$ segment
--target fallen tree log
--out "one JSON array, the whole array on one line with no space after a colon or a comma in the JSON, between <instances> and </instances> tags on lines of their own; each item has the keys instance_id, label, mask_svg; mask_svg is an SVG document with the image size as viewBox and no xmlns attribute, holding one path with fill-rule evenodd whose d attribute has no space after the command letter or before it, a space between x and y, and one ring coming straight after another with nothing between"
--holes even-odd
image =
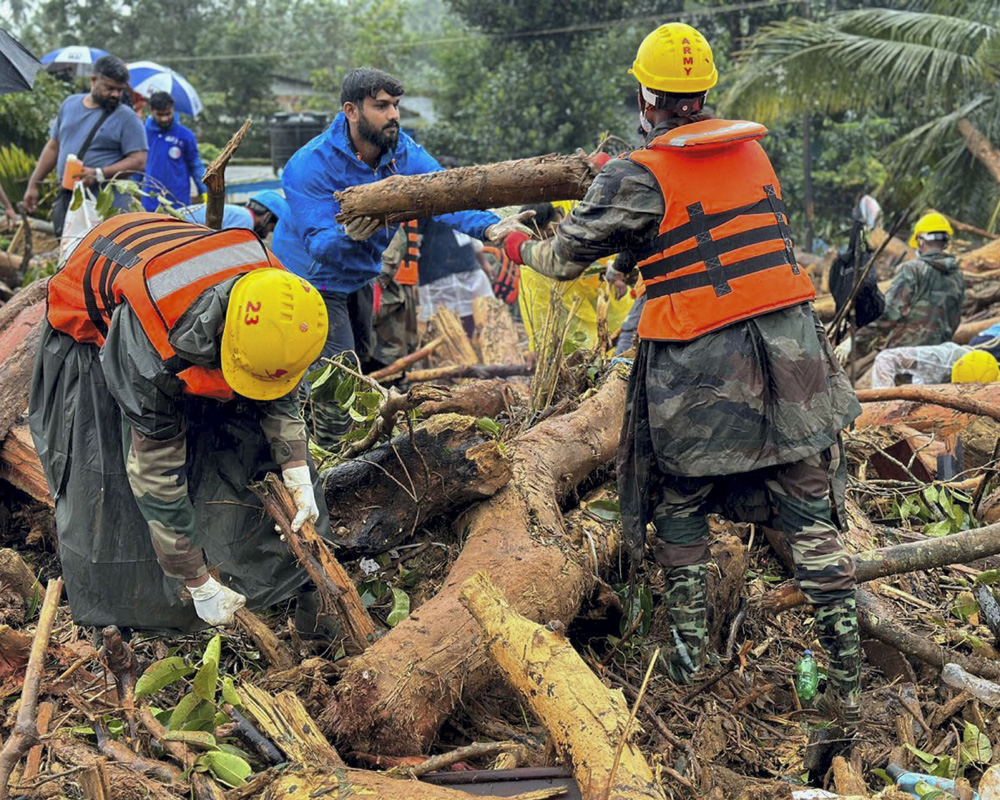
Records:
<instances>
[{"instance_id":1,"label":"fallen tree log","mask_svg":"<svg viewBox=\"0 0 1000 800\"><path fill-rule=\"evenodd\" d=\"M11 300L0 308L0 441L5 437L12 424L20 417L27 407L29 388L41 331L41 321L45 313L45 302L48 278L35 282L16 294Z\"/></svg>"},{"instance_id":2,"label":"fallen tree log","mask_svg":"<svg viewBox=\"0 0 1000 800\"><path fill-rule=\"evenodd\" d=\"M473 315L475 323L475 347L479 352L481 362L485 365L522 365L524 361L512 316L506 303L499 299L492 297L478 297L473 300Z\"/></svg>"},{"instance_id":3,"label":"fallen tree log","mask_svg":"<svg viewBox=\"0 0 1000 800\"><path fill-rule=\"evenodd\" d=\"M444 340L442 336L433 340L423 347L412 353L402 357L390 364L369 374L369 377L376 381L380 381L393 376L403 371L408 367L430 356L438 346L442 344Z\"/></svg>"},{"instance_id":4,"label":"fallen tree log","mask_svg":"<svg viewBox=\"0 0 1000 800\"><path fill-rule=\"evenodd\" d=\"M968 272L985 272L1000 268L1000 239L989 242L974 250L957 255L957 259L962 270Z\"/></svg>"},{"instance_id":5,"label":"fallen tree log","mask_svg":"<svg viewBox=\"0 0 1000 800\"><path fill-rule=\"evenodd\" d=\"M446 511L493 495L511 480L511 469L498 444L477 427L475 418L453 414L438 414L415 429L413 435L403 434L355 459L344 462L323 474L323 483L336 545L348 553L380 553L410 537L420 524Z\"/></svg>"},{"instance_id":6,"label":"fallen tree log","mask_svg":"<svg viewBox=\"0 0 1000 800\"><path fill-rule=\"evenodd\" d=\"M335 219L342 224L363 216L378 218L386 224L429 217L445 213L474 209L484 210L499 207L562 200L577 200L582 198L597 172L596 167L583 155L545 155L537 157L483 165L475 165L421 175L397 175L373 183L349 187L334 194L342 209Z\"/></svg>"},{"instance_id":7,"label":"fallen tree log","mask_svg":"<svg viewBox=\"0 0 1000 800\"><path fill-rule=\"evenodd\" d=\"M987 417L1000 422L1000 408L976 398L958 395L942 389L953 385L947 384L943 386L904 386L882 389L867 389L856 392L861 403L894 400L904 400L937 405L963 412Z\"/></svg>"},{"instance_id":8,"label":"fallen tree log","mask_svg":"<svg viewBox=\"0 0 1000 800\"><path fill-rule=\"evenodd\" d=\"M427 400L417 407L417 411L426 418L436 414L452 413L476 417L495 417L503 413L509 413L514 406L525 406L528 400L527 387L499 379L494 379L467 383L450 389L448 396L440 400Z\"/></svg>"},{"instance_id":9,"label":"fallen tree log","mask_svg":"<svg viewBox=\"0 0 1000 800\"><path fill-rule=\"evenodd\" d=\"M1000 523L953 534L947 536L910 542L853 555L857 583L865 583L882 577L944 567L953 564L965 564L1000 553ZM800 590L789 591L788 587L781 587L764 595L761 602L765 608L775 613L808 602Z\"/></svg>"},{"instance_id":10,"label":"fallen tree log","mask_svg":"<svg viewBox=\"0 0 1000 800\"><path fill-rule=\"evenodd\" d=\"M334 690L334 698L321 719L325 729L346 740L354 750L371 753L422 754L465 693L476 694L494 675L477 622L457 600L464 581L480 570L488 571L519 613L537 621L559 620L568 625L595 583L591 552L602 562L617 548L617 537L580 543L566 529L559 503L595 469L611 461L616 451L623 413L626 381L613 372L598 391L571 413L546 419L507 444L512 460L513 480L490 499L473 507L456 521L455 529L465 536L465 545L441 590L350 664Z\"/></svg>"},{"instance_id":11,"label":"fallen tree log","mask_svg":"<svg viewBox=\"0 0 1000 800\"><path fill-rule=\"evenodd\" d=\"M407 380L414 383L467 378L480 379L503 378L531 375L534 370L524 362L508 364L499 364L449 365L425 369L406 371Z\"/></svg>"},{"instance_id":12,"label":"fallen tree log","mask_svg":"<svg viewBox=\"0 0 1000 800\"><path fill-rule=\"evenodd\" d=\"M36 453L27 422L15 424L0 443L0 480L5 480L34 499L50 507L54 505L41 464Z\"/></svg>"},{"instance_id":13,"label":"fallen tree log","mask_svg":"<svg viewBox=\"0 0 1000 800\"><path fill-rule=\"evenodd\" d=\"M995 316L985 319L961 324L955 332L951 340L958 344L968 344L973 337L995 324L1000 323L1000 316Z\"/></svg>"},{"instance_id":14,"label":"fallen tree log","mask_svg":"<svg viewBox=\"0 0 1000 800\"><path fill-rule=\"evenodd\" d=\"M605 800L609 798L666 798L645 758L629 737L630 714L621 691L610 691L584 662L565 637L515 612L486 574L481 572L464 581L459 600L473 615L487 637L489 652L509 683L529 706L548 731L558 754L572 765L575 779L585 800Z\"/></svg>"}]
</instances>

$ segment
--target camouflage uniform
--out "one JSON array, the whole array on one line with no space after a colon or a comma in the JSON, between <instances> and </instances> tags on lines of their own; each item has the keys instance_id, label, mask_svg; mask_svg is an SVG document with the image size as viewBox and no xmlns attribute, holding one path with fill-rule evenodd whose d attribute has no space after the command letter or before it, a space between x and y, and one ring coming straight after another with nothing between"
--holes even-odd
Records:
<instances>
[{"instance_id":1,"label":"camouflage uniform","mask_svg":"<svg viewBox=\"0 0 1000 800\"><path fill-rule=\"evenodd\" d=\"M667 669L675 679L688 683L706 660L705 578L709 559L707 513L718 508L732 518L766 520L772 516L791 544L799 583L817 609L817 623L832 663L831 684L838 696L855 707L861 683L853 563L841 545L834 519L832 475L839 469L838 435L861 411L846 375L836 360L810 304L803 304L739 322L686 343L642 341L630 380L618 467L619 492L627 538L641 550L646 523L653 521L659 541L654 557L666 568L665 600L671 617L674 642ZM653 175L637 163L623 159L610 162L595 179L586 196L560 227L556 239L522 245L525 264L551 277L570 279L595 260L617 252L641 249L656 234L665 211L664 198ZM672 119L653 129L648 138L660 136L679 122Z\"/></svg>"},{"instance_id":2,"label":"camouflage uniform","mask_svg":"<svg viewBox=\"0 0 1000 800\"><path fill-rule=\"evenodd\" d=\"M965 280L955 257L947 253L931 252L903 264L893 279L886 296L886 306L880 318L870 325L858 331L858 347L866 351L939 344L950 340L960 323L965 289Z\"/></svg>"},{"instance_id":3,"label":"camouflage uniform","mask_svg":"<svg viewBox=\"0 0 1000 800\"><path fill-rule=\"evenodd\" d=\"M81 624L188 630L202 625L181 595L182 581L205 574L208 565L218 567L224 580L246 596L252 608L266 607L293 595L307 579L247 486L283 464L307 458L305 423L294 395L266 403L240 398L225 402L183 394L176 373L186 365L219 366L219 343L233 278L202 293L169 334L180 365L163 363L128 304L116 307L103 348L82 344L48 326L44 330L29 403L31 429L55 503L60 556L74 620ZM330 535L322 491L317 489L320 532Z\"/></svg>"},{"instance_id":4,"label":"camouflage uniform","mask_svg":"<svg viewBox=\"0 0 1000 800\"><path fill-rule=\"evenodd\" d=\"M406 230L401 226L382 256L382 272L377 280L383 286L380 310L375 314L374 323L376 336L375 359L386 366L416 350L418 340L416 287L397 283L393 278L399 267L407 247Z\"/></svg>"}]
</instances>

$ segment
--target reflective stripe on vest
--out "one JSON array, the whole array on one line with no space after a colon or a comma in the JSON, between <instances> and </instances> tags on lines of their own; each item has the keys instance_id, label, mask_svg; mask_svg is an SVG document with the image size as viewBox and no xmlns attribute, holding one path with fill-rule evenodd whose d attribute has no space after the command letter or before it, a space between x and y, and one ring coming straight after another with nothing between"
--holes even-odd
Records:
<instances>
[{"instance_id":1,"label":"reflective stripe on vest","mask_svg":"<svg viewBox=\"0 0 1000 800\"><path fill-rule=\"evenodd\" d=\"M663 341L688 341L732 323L814 299L813 282L797 266L778 181L769 160L756 141L767 131L755 122L712 120L683 126L656 138L647 149L634 152L628 157L653 173L665 200L665 212L656 237L639 252L635 252L647 297L638 328L641 338Z\"/></svg>"},{"instance_id":2,"label":"reflective stripe on vest","mask_svg":"<svg viewBox=\"0 0 1000 800\"><path fill-rule=\"evenodd\" d=\"M419 246L420 238L417 220L408 220L403 224L407 239L406 253L394 277L395 281L402 285L417 285L419 278L419 263L420 251Z\"/></svg>"},{"instance_id":3,"label":"reflective stripe on vest","mask_svg":"<svg viewBox=\"0 0 1000 800\"><path fill-rule=\"evenodd\" d=\"M202 226L163 215L140 213L116 216L92 229L73 251L62 270L50 280L48 291L48 320L53 327L72 336L76 341L103 345L114 308L126 300L164 363L180 368L183 363L169 343L169 332L198 296L212 286L260 267L283 268L251 231L239 229L213 231ZM233 397L219 370L190 366L177 372L187 393L222 399Z\"/></svg>"}]
</instances>

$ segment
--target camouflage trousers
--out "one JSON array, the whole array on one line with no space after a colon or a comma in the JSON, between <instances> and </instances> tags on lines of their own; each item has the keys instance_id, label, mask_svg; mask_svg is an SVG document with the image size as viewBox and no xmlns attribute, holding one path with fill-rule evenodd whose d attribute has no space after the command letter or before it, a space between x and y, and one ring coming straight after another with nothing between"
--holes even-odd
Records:
<instances>
[{"instance_id":1,"label":"camouflage trousers","mask_svg":"<svg viewBox=\"0 0 1000 800\"><path fill-rule=\"evenodd\" d=\"M846 718L852 718L858 711L860 699L860 647L855 599L855 574L853 561L842 546L834 519L831 476L836 471L839 448L835 447L797 462L765 469L747 476L747 480L762 479L772 506L772 523L784 536L792 552L796 581L816 610L817 634L831 662L828 672L832 704L840 708ZM706 577L709 560L707 513L712 509L713 478L672 476L664 478L655 498L654 521L658 542L653 556L665 569L666 584L663 599L670 617L673 642L667 642L669 653L664 664L673 680L687 684L707 661Z\"/></svg>"}]
</instances>

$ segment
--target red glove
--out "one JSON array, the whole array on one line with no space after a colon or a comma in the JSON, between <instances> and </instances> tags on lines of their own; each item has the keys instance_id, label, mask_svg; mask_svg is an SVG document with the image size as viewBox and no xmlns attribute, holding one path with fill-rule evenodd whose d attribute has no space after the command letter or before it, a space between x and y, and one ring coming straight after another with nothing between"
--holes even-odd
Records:
<instances>
[{"instance_id":1,"label":"red glove","mask_svg":"<svg viewBox=\"0 0 1000 800\"><path fill-rule=\"evenodd\" d=\"M524 233L519 231L513 231L504 238L503 243L504 253L510 260L519 265L524 265L521 256L521 247L524 242L529 241L531 237Z\"/></svg>"},{"instance_id":2,"label":"red glove","mask_svg":"<svg viewBox=\"0 0 1000 800\"><path fill-rule=\"evenodd\" d=\"M383 290L380 284L376 281L373 286L373 314L378 314L381 304Z\"/></svg>"},{"instance_id":3,"label":"red glove","mask_svg":"<svg viewBox=\"0 0 1000 800\"><path fill-rule=\"evenodd\" d=\"M589 156L589 161L596 166L598 170L602 169L613 158L607 152L599 152L590 157Z\"/></svg>"}]
</instances>

